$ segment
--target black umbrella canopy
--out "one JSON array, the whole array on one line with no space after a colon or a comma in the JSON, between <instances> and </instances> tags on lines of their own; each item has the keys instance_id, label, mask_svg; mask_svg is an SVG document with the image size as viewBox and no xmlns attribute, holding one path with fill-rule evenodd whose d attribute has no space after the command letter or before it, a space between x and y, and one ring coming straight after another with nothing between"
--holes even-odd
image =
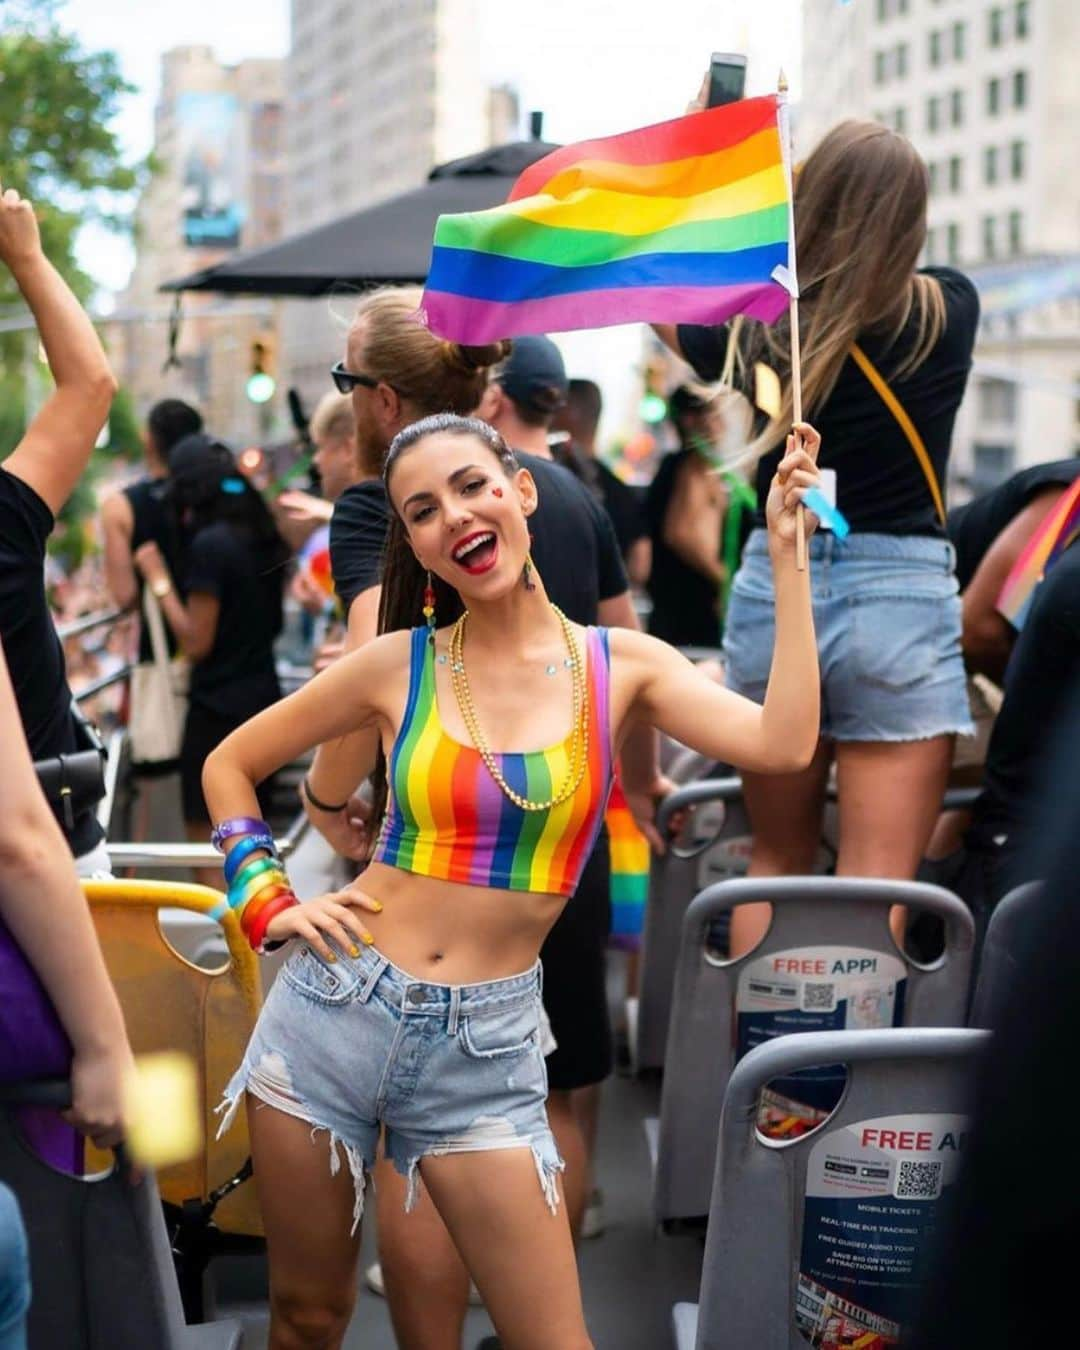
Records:
<instances>
[{"instance_id":1,"label":"black umbrella canopy","mask_svg":"<svg viewBox=\"0 0 1080 1350\"><path fill-rule=\"evenodd\" d=\"M392 283L423 282L428 271L436 219L441 214L484 210L505 201L516 178L531 164L558 147L550 143L534 140L506 144L435 167L423 186L275 244L246 253L162 286L165 291L195 290L266 295L320 296L340 285L360 287Z\"/></svg>"}]
</instances>

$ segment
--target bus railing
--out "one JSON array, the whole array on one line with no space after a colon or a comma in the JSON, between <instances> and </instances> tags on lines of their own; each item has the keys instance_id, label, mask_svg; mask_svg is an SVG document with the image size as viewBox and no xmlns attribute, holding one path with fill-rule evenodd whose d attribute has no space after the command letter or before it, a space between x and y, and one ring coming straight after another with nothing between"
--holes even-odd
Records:
<instances>
[{"instance_id":1,"label":"bus railing","mask_svg":"<svg viewBox=\"0 0 1080 1350\"><path fill-rule=\"evenodd\" d=\"M111 864L117 868L148 866L161 869L221 866L221 856L210 844L106 842ZM302 810L289 826L285 833L276 840L276 847L283 862L298 848L309 827L308 818Z\"/></svg>"}]
</instances>

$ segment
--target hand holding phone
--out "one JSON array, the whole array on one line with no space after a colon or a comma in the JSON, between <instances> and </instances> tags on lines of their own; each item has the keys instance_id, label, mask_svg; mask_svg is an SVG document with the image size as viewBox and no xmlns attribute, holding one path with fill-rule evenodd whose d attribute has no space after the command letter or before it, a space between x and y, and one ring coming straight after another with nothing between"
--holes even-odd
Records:
<instances>
[{"instance_id":1,"label":"hand holding phone","mask_svg":"<svg viewBox=\"0 0 1080 1350\"><path fill-rule=\"evenodd\" d=\"M747 57L743 54L715 52L711 54L706 108L711 108L740 100L744 97Z\"/></svg>"}]
</instances>

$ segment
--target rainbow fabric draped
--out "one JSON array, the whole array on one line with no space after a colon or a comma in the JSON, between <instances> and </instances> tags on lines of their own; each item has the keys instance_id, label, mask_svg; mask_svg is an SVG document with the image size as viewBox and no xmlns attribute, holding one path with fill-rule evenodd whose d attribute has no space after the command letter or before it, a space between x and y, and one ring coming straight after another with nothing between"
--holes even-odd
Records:
<instances>
[{"instance_id":1,"label":"rainbow fabric draped","mask_svg":"<svg viewBox=\"0 0 1080 1350\"><path fill-rule=\"evenodd\" d=\"M432 332L454 341L475 345L521 334L565 331L631 322L719 323L739 312L772 323L786 310L790 292L773 276L777 267L795 273L790 251L790 196L780 124L781 100L772 95L734 103L613 137L564 147L533 164L518 178L506 204L485 211L439 217L421 313Z\"/></svg>"},{"instance_id":2,"label":"rainbow fabric draped","mask_svg":"<svg viewBox=\"0 0 1080 1350\"><path fill-rule=\"evenodd\" d=\"M998 596L995 607L1018 632L1022 629L1029 613L1036 589L1046 573L1080 533L1080 477L1063 494L1058 503L1035 532L1012 568Z\"/></svg>"},{"instance_id":3,"label":"rainbow fabric draped","mask_svg":"<svg viewBox=\"0 0 1080 1350\"><path fill-rule=\"evenodd\" d=\"M635 822L624 795L620 780L616 776L605 818L609 834L610 854L610 894L612 921L609 945L617 949L637 951L640 947L649 888L650 866L650 850L648 841Z\"/></svg>"},{"instance_id":4,"label":"rainbow fabric draped","mask_svg":"<svg viewBox=\"0 0 1080 1350\"><path fill-rule=\"evenodd\" d=\"M599 832L611 784L607 631L589 627L586 644L589 727L586 771L575 793L560 805L543 812L523 812L497 786L477 749L449 737L438 714L434 651L424 627L412 631L409 699L389 764L390 799L373 860L438 879L493 888L572 895ZM494 755L505 779L515 791L531 800L546 800L567 775L570 738L543 751Z\"/></svg>"}]
</instances>

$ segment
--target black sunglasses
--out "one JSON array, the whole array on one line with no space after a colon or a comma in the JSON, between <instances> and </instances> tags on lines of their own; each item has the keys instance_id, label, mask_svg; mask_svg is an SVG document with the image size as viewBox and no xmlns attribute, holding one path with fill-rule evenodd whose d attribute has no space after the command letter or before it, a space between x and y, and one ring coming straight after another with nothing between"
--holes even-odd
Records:
<instances>
[{"instance_id":1,"label":"black sunglasses","mask_svg":"<svg viewBox=\"0 0 1080 1350\"><path fill-rule=\"evenodd\" d=\"M346 369L343 363L339 361L330 371L331 377L338 392L344 395L350 394L357 385L373 389L378 387L380 381L368 375L352 372Z\"/></svg>"}]
</instances>

